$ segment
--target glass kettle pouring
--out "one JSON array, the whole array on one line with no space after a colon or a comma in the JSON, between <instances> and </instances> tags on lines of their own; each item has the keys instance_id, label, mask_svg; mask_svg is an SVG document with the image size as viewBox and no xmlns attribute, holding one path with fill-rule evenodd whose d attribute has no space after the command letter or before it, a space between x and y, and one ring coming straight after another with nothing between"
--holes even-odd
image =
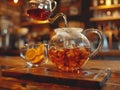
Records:
<instances>
[{"instance_id":1,"label":"glass kettle pouring","mask_svg":"<svg viewBox=\"0 0 120 90\"><path fill-rule=\"evenodd\" d=\"M53 12L56 8L57 6L57 2L53 0L30 0L28 6L27 14L30 15L28 16L38 21L46 21L50 23L53 23L57 18L62 17L63 17L63 18L66 24L66 15L64 13L60 13L56 14L53 18L52 16Z\"/></svg>"}]
</instances>

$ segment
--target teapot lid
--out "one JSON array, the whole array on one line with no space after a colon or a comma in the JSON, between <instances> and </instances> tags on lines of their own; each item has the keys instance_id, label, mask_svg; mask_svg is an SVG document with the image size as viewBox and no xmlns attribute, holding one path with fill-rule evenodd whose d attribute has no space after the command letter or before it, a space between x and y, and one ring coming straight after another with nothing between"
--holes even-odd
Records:
<instances>
[{"instance_id":1,"label":"teapot lid","mask_svg":"<svg viewBox=\"0 0 120 90\"><path fill-rule=\"evenodd\" d=\"M58 35L60 35L65 38L67 39L69 39L67 38L72 39L70 38L75 39L82 36L81 33L83 30L82 28L77 28L71 27L67 27L65 28L57 28L55 29L55 33Z\"/></svg>"},{"instance_id":2,"label":"teapot lid","mask_svg":"<svg viewBox=\"0 0 120 90\"><path fill-rule=\"evenodd\" d=\"M67 33L72 32L79 32L80 33L84 30L82 28L70 27L65 27L67 28L63 27L65 28L57 28L56 27L55 32L60 32L58 31L63 32L69 32Z\"/></svg>"}]
</instances>

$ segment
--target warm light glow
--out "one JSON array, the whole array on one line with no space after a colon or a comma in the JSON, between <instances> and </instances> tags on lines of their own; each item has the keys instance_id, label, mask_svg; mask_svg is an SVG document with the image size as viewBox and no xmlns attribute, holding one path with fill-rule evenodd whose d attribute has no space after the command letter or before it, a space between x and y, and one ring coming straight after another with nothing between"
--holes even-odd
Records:
<instances>
[{"instance_id":1,"label":"warm light glow","mask_svg":"<svg viewBox=\"0 0 120 90\"><path fill-rule=\"evenodd\" d=\"M107 15L110 16L111 15L111 11L107 11Z\"/></svg>"},{"instance_id":2,"label":"warm light glow","mask_svg":"<svg viewBox=\"0 0 120 90\"><path fill-rule=\"evenodd\" d=\"M49 23L49 21L47 20L43 21L37 21L37 23L41 24L44 23L42 24L46 23Z\"/></svg>"},{"instance_id":3,"label":"warm light glow","mask_svg":"<svg viewBox=\"0 0 120 90\"><path fill-rule=\"evenodd\" d=\"M33 23L43 24L48 23L50 23L49 20L40 21L38 20L33 20Z\"/></svg>"},{"instance_id":4,"label":"warm light glow","mask_svg":"<svg viewBox=\"0 0 120 90\"><path fill-rule=\"evenodd\" d=\"M111 0L106 0L106 5L111 5Z\"/></svg>"},{"instance_id":5,"label":"warm light glow","mask_svg":"<svg viewBox=\"0 0 120 90\"><path fill-rule=\"evenodd\" d=\"M118 4L120 2L117 0L112 1L115 3L113 4Z\"/></svg>"},{"instance_id":6,"label":"warm light glow","mask_svg":"<svg viewBox=\"0 0 120 90\"><path fill-rule=\"evenodd\" d=\"M16 5L18 2L18 0L13 0Z\"/></svg>"},{"instance_id":7,"label":"warm light glow","mask_svg":"<svg viewBox=\"0 0 120 90\"><path fill-rule=\"evenodd\" d=\"M104 0L100 0L100 4L104 4Z\"/></svg>"}]
</instances>

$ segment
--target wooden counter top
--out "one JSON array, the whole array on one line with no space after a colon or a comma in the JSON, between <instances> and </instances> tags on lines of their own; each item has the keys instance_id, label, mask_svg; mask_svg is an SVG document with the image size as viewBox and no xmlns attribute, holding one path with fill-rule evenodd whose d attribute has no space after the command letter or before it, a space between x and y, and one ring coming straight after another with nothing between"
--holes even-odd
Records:
<instances>
[{"instance_id":1,"label":"wooden counter top","mask_svg":"<svg viewBox=\"0 0 120 90\"><path fill-rule=\"evenodd\" d=\"M83 67L86 68L97 68L101 69L106 68L111 68L112 71L111 76L104 85L103 87L99 88L97 88L97 89L93 87L94 88L87 88L87 85L86 88L78 87L69 86L56 84L48 83L42 83L34 82L27 80L28 81L19 79L12 78L2 77L0 80L0 86L1 90L10 90L8 89L17 90L58 90L56 89L61 90L120 90L120 61L118 60L89 60L85 66ZM20 67L26 65L24 61L19 57L7 57L1 56L0 59L0 65L15 66Z\"/></svg>"},{"instance_id":2,"label":"wooden counter top","mask_svg":"<svg viewBox=\"0 0 120 90\"><path fill-rule=\"evenodd\" d=\"M107 56L119 56L120 58L120 50L109 50L105 51L101 51L96 55L99 56L104 56L102 57Z\"/></svg>"}]
</instances>

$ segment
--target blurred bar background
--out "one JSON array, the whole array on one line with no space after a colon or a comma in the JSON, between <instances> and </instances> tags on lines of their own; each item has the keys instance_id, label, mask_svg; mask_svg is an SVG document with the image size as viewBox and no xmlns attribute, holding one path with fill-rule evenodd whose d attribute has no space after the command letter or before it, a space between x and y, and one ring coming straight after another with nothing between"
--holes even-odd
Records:
<instances>
[{"instance_id":1,"label":"blurred bar background","mask_svg":"<svg viewBox=\"0 0 120 90\"><path fill-rule=\"evenodd\" d=\"M58 2L58 5L56 9L53 13L53 17L56 13L62 12L66 14L68 22L69 27L79 27L84 29L91 28L97 28L103 32L104 40L102 51L101 51L94 57L92 58L97 59L116 59L120 60L120 0L54 0ZM32 18L28 17L28 16L26 12L28 3L29 0L0 0L0 55L3 56L19 56L19 48L20 48L26 43L32 43L45 42L49 42L50 38L54 35L54 29L60 27L64 27L64 23L62 18L60 18L53 23L54 24L46 23L41 23L35 22ZM99 42L95 41L98 37L94 34L90 33L92 34L88 35L89 39L92 43L91 45L94 50Z\"/></svg>"}]
</instances>

